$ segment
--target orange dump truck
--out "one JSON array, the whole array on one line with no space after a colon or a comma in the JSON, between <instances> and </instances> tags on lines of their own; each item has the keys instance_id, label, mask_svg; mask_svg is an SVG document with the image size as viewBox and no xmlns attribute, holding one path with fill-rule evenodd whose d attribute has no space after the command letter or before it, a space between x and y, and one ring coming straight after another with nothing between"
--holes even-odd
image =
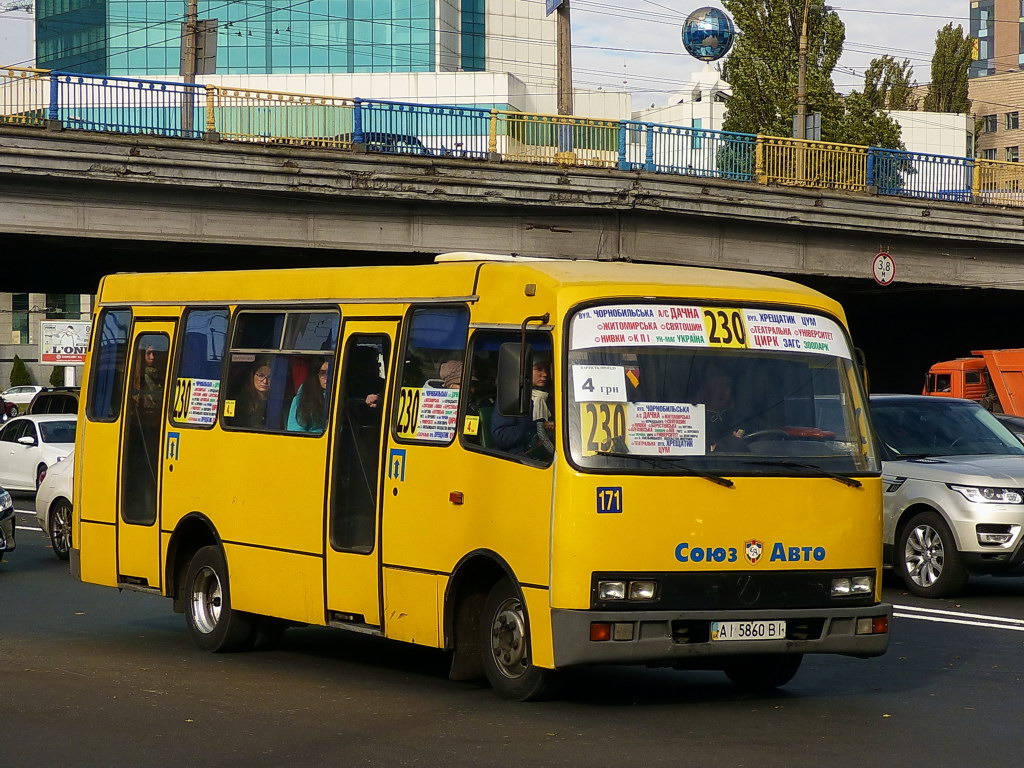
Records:
<instances>
[{"instance_id":1,"label":"orange dump truck","mask_svg":"<svg viewBox=\"0 0 1024 768\"><path fill-rule=\"evenodd\" d=\"M935 364L929 369L923 394L937 396L966 398L978 401L990 409L1024 417L1024 348L1012 349L971 351L972 356Z\"/></svg>"}]
</instances>

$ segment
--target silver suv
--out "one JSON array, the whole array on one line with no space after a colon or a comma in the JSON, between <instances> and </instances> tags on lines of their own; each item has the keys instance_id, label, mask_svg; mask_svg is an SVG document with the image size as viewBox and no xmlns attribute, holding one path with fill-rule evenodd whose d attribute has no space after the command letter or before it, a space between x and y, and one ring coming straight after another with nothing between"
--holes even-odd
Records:
<instances>
[{"instance_id":1,"label":"silver suv","mask_svg":"<svg viewBox=\"0 0 1024 768\"><path fill-rule=\"evenodd\" d=\"M969 573L1013 574L1024 573L1024 446L986 410L971 400L903 395L875 395L870 397L870 409L883 460L884 558L900 574L908 590L915 595L934 598L953 596L965 586Z\"/></svg>"}]
</instances>

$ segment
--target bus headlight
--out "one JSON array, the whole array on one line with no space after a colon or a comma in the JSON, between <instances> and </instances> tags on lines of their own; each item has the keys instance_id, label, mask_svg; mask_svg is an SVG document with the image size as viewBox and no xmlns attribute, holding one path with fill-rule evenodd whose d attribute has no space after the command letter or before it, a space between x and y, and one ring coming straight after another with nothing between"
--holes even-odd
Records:
<instances>
[{"instance_id":1,"label":"bus headlight","mask_svg":"<svg viewBox=\"0 0 1024 768\"><path fill-rule=\"evenodd\" d=\"M629 600L654 600L656 593L656 582L652 581L631 581L629 584Z\"/></svg>"},{"instance_id":2,"label":"bus headlight","mask_svg":"<svg viewBox=\"0 0 1024 768\"><path fill-rule=\"evenodd\" d=\"M623 581L600 581L598 584L598 597L600 601L619 600L625 599L627 586L627 583Z\"/></svg>"},{"instance_id":3,"label":"bus headlight","mask_svg":"<svg viewBox=\"0 0 1024 768\"><path fill-rule=\"evenodd\" d=\"M845 577L833 579L831 587L831 597L843 597L853 595L861 595L874 593L874 580L872 576L856 576L851 578Z\"/></svg>"},{"instance_id":4,"label":"bus headlight","mask_svg":"<svg viewBox=\"0 0 1024 768\"><path fill-rule=\"evenodd\" d=\"M598 601L610 601L624 600L639 601L647 601L657 599L657 582L652 580L638 580L634 581L614 580L601 580L597 585Z\"/></svg>"}]
</instances>

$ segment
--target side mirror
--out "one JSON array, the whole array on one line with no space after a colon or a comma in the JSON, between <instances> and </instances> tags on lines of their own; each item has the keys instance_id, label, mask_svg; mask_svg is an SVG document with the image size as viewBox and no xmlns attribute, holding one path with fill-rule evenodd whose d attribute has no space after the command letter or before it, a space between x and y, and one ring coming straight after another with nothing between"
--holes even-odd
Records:
<instances>
[{"instance_id":1,"label":"side mirror","mask_svg":"<svg viewBox=\"0 0 1024 768\"><path fill-rule=\"evenodd\" d=\"M499 349L497 377L497 394L496 405L499 413L506 416L524 416L530 412L531 404L533 350L529 344L515 343L503 343Z\"/></svg>"},{"instance_id":2,"label":"side mirror","mask_svg":"<svg viewBox=\"0 0 1024 768\"><path fill-rule=\"evenodd\" d=\"M35 438L27 435L22 437L17 440L18 443L27 446L35 446L37 443Z\"/></svg>"}]
</instances>

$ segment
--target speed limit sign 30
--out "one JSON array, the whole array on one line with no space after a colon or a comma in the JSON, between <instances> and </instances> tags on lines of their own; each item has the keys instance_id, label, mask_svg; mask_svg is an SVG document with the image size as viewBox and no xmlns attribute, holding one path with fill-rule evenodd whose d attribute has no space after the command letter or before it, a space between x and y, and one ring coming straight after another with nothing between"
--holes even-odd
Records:
<instances>
[{"instance_id":1,"label":"speed limit sign 30","mask_svg":"<svg viewBox=\"0 0 1024 768\"><path fill-rule=\"evenodd\" d=\"M872 264L872 273L875 281L879 284L885 286L891 284L894 280L896 271L895 262L889 253L881 252L876 255Z\"/></svg>"}]
</instances>

